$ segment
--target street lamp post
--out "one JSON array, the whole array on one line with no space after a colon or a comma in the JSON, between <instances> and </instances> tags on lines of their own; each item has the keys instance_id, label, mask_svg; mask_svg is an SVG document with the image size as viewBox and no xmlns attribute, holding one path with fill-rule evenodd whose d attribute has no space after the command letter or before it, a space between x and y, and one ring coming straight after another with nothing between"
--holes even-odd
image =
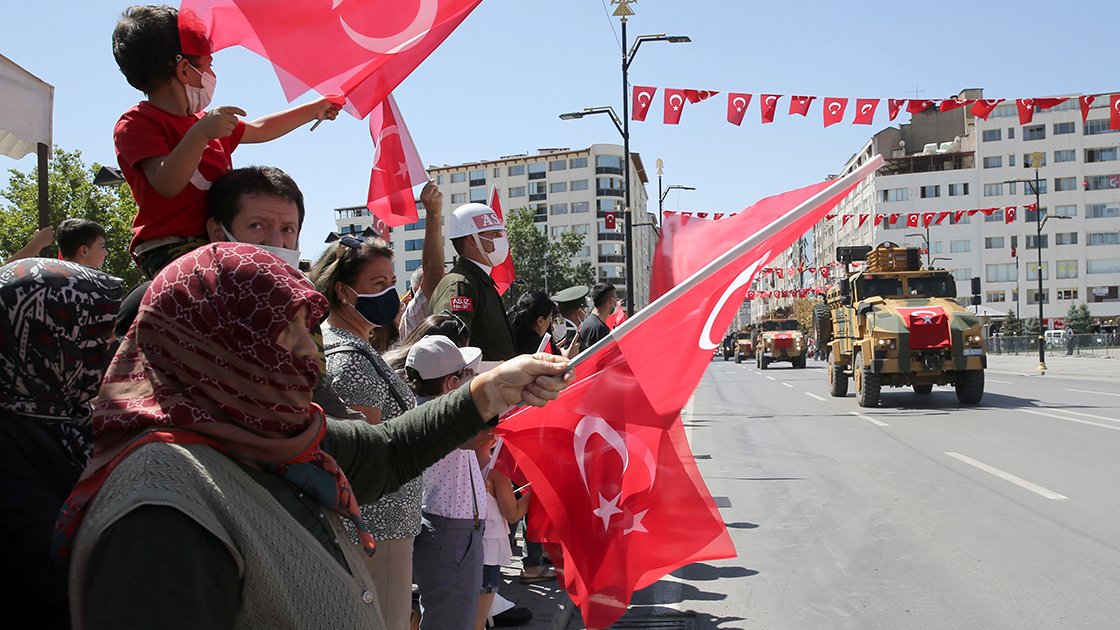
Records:
<instances>
[{"instance_id":1,"label":"street lamp post","mask_svg":"<svg viewBox=\"0 0 1120 630\"><path fill-rule=\"evenodd\" d=\"M687 36L668 36L664 34L638 36L635 40L632 48L627 52L627 16L634 15L633 10L628 6L632 0L619 0L619 6L612 15L620 18L621 25L622 75L622 92L623 114L620 126L616 116L613 117L623 137L624 153L623 159L625 196L624 203L626 290L627 297L626 301L627 317L633 316L634 305L633 274L633 243L632 232L630 159L629 138L629 93L628 70L641 44L647 41L667 41L671 43L686 43L691 41ZM582 113L578 112L561 115L561 119L581 118L586 114L603 112L593 111L607 108L588 108Z\"/></svg>"},{"instance_id":2,"label":"street lamp post","mask_svg":"<svg viewBox=\"0 0 1120 630\"><path fill-rule=\"evenodd\" d=\"M658 226L662 225L663 219L663 202L665 198L670 191L675 189L680 190L695 190L694 187L678 185L670 185L662 191L662 174L663 164L662 160L658 157L656 164L658 175L659 201Z\"/></svg>"}]
</instances>

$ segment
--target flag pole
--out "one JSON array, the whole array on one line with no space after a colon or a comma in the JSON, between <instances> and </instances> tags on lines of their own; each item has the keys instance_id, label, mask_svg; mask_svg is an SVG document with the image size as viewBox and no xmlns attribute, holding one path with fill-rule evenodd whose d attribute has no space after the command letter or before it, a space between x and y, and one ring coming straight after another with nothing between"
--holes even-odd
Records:
<instances>
[{"instance_id":1,"label":"flag pole","mask_svg":"<svg viewBox=\"0 0 1120 630\"><path fill-rule=\"evenodd\" d=\"M812 197L783 215L701 269L618 326L605 337L573 359L569 365L569 369L574 368L601 348L619 340L651 316L730 263L779 232L788 224L818 208L842 190L854 185L881 167L884 162L882 155L878 155L845 177L836 180Z\"/></svg>"}]
</instances>

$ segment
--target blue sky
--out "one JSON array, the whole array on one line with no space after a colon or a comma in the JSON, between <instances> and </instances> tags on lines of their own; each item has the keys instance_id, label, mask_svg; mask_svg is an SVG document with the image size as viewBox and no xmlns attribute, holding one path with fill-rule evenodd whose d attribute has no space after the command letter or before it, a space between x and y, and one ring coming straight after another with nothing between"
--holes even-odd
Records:
<instances>
[{"instance_id":1,"label":"blue sky","mask_svg":"<svg viewBox=\"0 0 1120 630\"><path fill-rule=\"evenodd\" d=\"M656 200L655 160L665 160L665 183L693 186L696 191L670 193L665 208L704 212L735 212L766 196L807 185L837 171L871 134L888 125L885 102L871 127L850 125L854 101L844 123L823 129L819 98L807 119L786 116L788 99L783 99L774 123L761 126L756 101L738 129L725 121L726 91L868 98L913 98L949 97L964 88L982 87L989 99L1116 91L1108 42L1115 38L1111 3L1022 1L1007 5L946 0L935 3L885 2L770 2L641 0L633 4L627 35L662 33L690 36L690 44L645 43L631 68L632 85L718 90L725 94L686 108L680 126L661 125L660 92L646 122L631 123L631 148L642 156L652 178L646 192ZM621 114L619 30L609 0L486 0L394 93L425 164L454 164L553 147L580 147L622 140L605 116L561 122L559 113L610 104ZM121 76L111 56L111 32L126 3L107 0L7 2L0 14L6 26L0 52L55 87L54 143L68 150L81 149L85 161L116 165L111 133L118 116L142 98ZM302 128L273 143L240 147L234 154L234 165L269 164L290 172L306 195L308 212L301 245L306 257L322 251L322 239L333 227L332 208L364 204L373 150L367 124L345 115L311 133ZM288 107L269 63L247 51L229 48L214 56L218 82L214 105L237 105L255 117ZM8 168L31 171L34 158L17 161L0 157L0 185L6 184Z\"/></svg>"}]
</instances>

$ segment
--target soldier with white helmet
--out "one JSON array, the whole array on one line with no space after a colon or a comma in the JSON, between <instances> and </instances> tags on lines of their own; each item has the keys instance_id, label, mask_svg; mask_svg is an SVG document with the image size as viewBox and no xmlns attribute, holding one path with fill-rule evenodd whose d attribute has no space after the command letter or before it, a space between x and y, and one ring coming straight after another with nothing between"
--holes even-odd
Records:
<instances>
[{"instance_id":1,"label":"soldier with white helmet","mask_svg":"<svg viewBox=\"0 0 1120 630\"><path fill-rule=\"evenodd\" d=\"M493 268L505 261L509 253L509 246L502 220L490 207L476 202L458 207L452 214L449 227L449 237L460 258L454 268L440 281L431 298L430 312L437 313L447 310L459 317L471 328L471 345L483 349L483 360L494 361L508 360L517 354L512 334L501 298L490 275Z\"/></svg>"}]
</instances>

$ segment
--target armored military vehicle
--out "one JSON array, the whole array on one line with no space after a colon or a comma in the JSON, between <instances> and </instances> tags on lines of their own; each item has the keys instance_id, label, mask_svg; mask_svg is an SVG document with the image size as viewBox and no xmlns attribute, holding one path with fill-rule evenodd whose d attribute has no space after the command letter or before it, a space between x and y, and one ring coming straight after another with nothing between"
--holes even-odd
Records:
<instances>
[{"instance_id":1,"label":"armored military vehicle","mask_svg":"<svg viewBox=\"0 0 1120 630\"><path fill-rule=\"evenodd\" d=\"M755 358L754 324L743 327L736 335L735 350L735 359L736 363L740 363L745 359Z\"/></svg>"},{"instance_id":2,"label":"armored military vehicle","mask_svg":"<svg viewBox=\"0 0 1120 630\"><path fill-rule=\"evenodd\" d=\"M759 369L767 369L772 362L790 362L793 368L805 369L808 350L807 340L801 331L799 322L791 317L774 315L760 321L757 325L754 350L756 359L756 364Z\"/></svg>"},{"instance_id":3,"label":"armored military vehicle","mask_svg":"<svg viewBox=\"0 0 1120 630\"><path fill-rule=\"evenodd\" d=\"M863 407L878 406L882 386L900 387L911 386L916 394L930 394L934 385L952 385L961 404L978 404L983 396L986 358L980 318L967 310L965 300L958 298L955 279L948 270L922 269L919 250L885 243L873 250L868 247L840 247L837 252L837 260L846 266L855 260L867 260L867 268L844 278L827 295L825 304L815 306L814 317L818 344L827 344L829 391L833 397L846 397L849 375L855 378L857 404ZM972 304L979 304L979 278L972 278Z\"/></svg>"}]
</instances>

